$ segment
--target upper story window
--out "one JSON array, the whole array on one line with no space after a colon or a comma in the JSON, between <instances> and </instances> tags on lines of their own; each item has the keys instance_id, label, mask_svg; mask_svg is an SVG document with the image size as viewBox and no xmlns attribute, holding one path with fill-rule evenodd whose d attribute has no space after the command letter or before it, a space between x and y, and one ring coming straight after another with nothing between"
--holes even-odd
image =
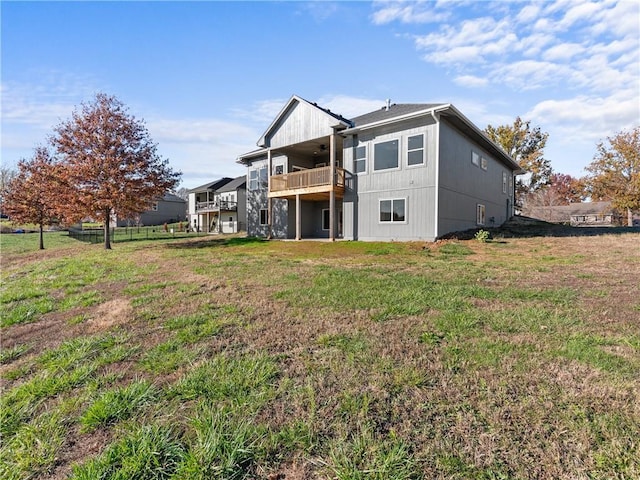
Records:
<instances>
[{"instance_id":1,"label":"upper story window","mask_svg":"<svg viewBox=\"0 0 640 480\"><path fill-rule=\"evenodd\" d=\"M471 160L472 164L476 166L480 166L480 155L477 153L473 151L472 150Z\"/></svg>"},{"instance_id":2,"label":"upper story window","mask_svg":"<svg viewBox=\"0 0 640 480\"><path fill-rule=\"evenodd\" d=\"M507 173L503 171L502 174L502 190L505 195L507 192Z\"/></svg>"},{"instance_id":3,"label":"upper story window","mask_svg":"<svg viewBox=\"0 0 640 480\"><path fill-rule=\"evenodd\" d=\"M366 146L362 146L356 147L355 151L354 166L354 173L361 173L366 172Z\"/></svg>"},{"instance_id":4,"label":"upper story window","mask_svg":"<svg viewBox=\"0 0 640 480\"><path fill-rule=\"evenodd\" d=\"M378 143L374 147L374 171L377 171L389 169L395 169L399 167L399 140L394 140Z\"/></svg>"},{"instance_id":5,"label":"upper story window","mask_svg":"<svg viewBox=\"0 0 640 480\"><path fill-rule=\"evenodd\" d=\"M481 161L480 165L483 170L487 170L488 166L488 160L483 156L482 158L481 156Z\"/></svg>"},{"instance_id":6,"label":"upper story window","mask_svg":"<svg viewBox=\"0 0 640 480\"><path fill-rule=\"evenodd\" d=\"M407 165L409 166L420 165L424 164L424 134L412 136L408 136L407 151Z\"/></svg>"},{"instance_id":7,"label":"upper story window","mask_svg":"<svg viewBox=\"0 0 640 480\"><path fill-rule=\"evenodd\" d=\"M268 183L268 176L267 167L263 167L259 169L253 169L249 171L249 190L254 191L261 187L266 187Z\"/></svg>"}]
</instances>

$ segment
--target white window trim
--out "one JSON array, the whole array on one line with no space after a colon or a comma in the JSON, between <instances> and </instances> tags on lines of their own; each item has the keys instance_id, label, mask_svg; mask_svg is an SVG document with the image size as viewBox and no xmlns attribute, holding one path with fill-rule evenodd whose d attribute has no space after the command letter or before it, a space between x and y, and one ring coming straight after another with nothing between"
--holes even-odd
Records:
<instances>
[{"instance_id":1,"label":"white window trim","mask_svg":"<svg viewBox=\"0 0 640 480\"><path fill-rule=\"evenodd\" d=\"M408 205L407 197L396 197L394 198L383 198L379 199L379 207L377 213L378 220L378 224L383 225L393 224L397 225L408 224L407 204ZM393 202L398 200L404 200L404 221L393 221ZM384 221L380 220L380 207L382 201L391 201L391 208L392 206L391 215L391 221Z\"/></svg>"},{"instance_id":2,"label":"white window trim","mask_svg":"<svg viewBox=\"0 0 640 480\"><path fill-rule=\"evenodd\" d=\"M483 171L487 171L488 169L488 160L486 157L482 156L481 157L480 162L480 166Z\"/></svg>"},{"instance_id":3,"label":"white window trim","mask_svg":"<svg viewBox=\"0 0 640 480\"><path fill-rule=\"evenodd\" d=\"M249 191L254 191L258 190L259 182L259 169L251 169L249 172ZM255 178L252 178L252 174L255 174ZM255 183L252 187L252 182L256 182Z\"/></svg>"},{"instance_id":4,"label":"white window trim","mask_svg":"<svg viewBox=\"0 0 640 480\"><path fill-rule=\"evenodd\" d=\"M477 152L472 150L471 155L471 163L474 165L478 167L480 167L480 160L481 156Z\"/></svg>"},{"instance_id":5,"label":"white window trim","mask_svg":"<svg viewBox=\"0 0 640 480\"><path fill-rule=\"evenodd\" d=\"M417 134L407 135L406 140L406 164L407 168L425 167L426 163L426 135L423 133L419 133ZM418 164L409 164L409 152L419 151L417 150L422 150L422 162ZM423 140L422 147L419 149L409 149L409 138L418 136L422 136Z\"/></svg>"},{"instance_id":6,"label":"white window trim","mask_svg":"<svg viewBox=\"0 0 640 480\"><path fill-rule=\"evenodd\" d=\"M486 208L484 204L477 204L476 211L476 224L482 226L484 226L486 222Z\"/></svg>"},{"instance_id":7,"label":"white window trim","mask_svg":"<svg viewBox=\"0 0 640 480\"><path fill-rule=\"evenodd\" d=\"M259 221L261 226L265 226L268 225L268 220L269 222L268 215L268 209L266 208L262 208L260 209L259 210ZM262 223L262 213L264 210L265 214L266 223Z\"/></svg>"},{"instance_id":8,"label":"white window trim","mask_svg":"<svg viewBox=\"0 0 640 480\"><path fill-rule=\"evenodd\" d=\"M502 184L503 194L507 194L508 193L507 188L508 183L507 178L507 172L503 171L502 174Z\"/></svg>"},{"instance_id":9,"label":"white window trim","mask_svg":"<svg viewBox=\"0 0 640 480\"><path fill-rule=\"evenodd\" d=\"M353 169L355 174L358 175L362 175L366 174L368 169L367 166L369 162L367 161L369 160L367 154L367 145L358 145L354 148ZM360 172L355 172L356 168L356 162L359 160L363 162L364 162L364 170ZM363 158L359 159L358 160L357 153L358 148L364 148L365 154Z\"/></svg>"},{"instance_id":10,"label":"white window trim","mask_svg":"<svg viewBox=\"0 0 640 480\"><path fill-rule=\"evenodd\" d=\"M153 202L151 206L151 211L153 211L157 212L158 210L158 202Z\"/></svg>"},{"instance_id":11,"label":"white window trim","mask_svg":"<svg viewBox=\"0 0 640 480\"><path fill-rule=\"evenodd\" d=\"M325 216L325 212L329 212L329 209L322 209L321 220L322 226L321 224L321 229L324 231L329 231L330 229L330 225L327 225L327 228L325 228L324 223ZM329 218L329 224L330 222L330 216Z\"/></svg>"},{"instance_id":12,"label":"white window trim","mask_svg":"<svg viewBox=\"0 0 640 480\"><path fill-rule=\"evenodd\" d=\"M373 145L372 152L371 156L372 172L377 173L381 173L393 171L397 171L401 169L401 159L400 159L402 148L402 143L400 138L392 138L392 139L376 141ZM377 170L375 168L375 146L384 143L394 142L392 141L398 141L398 148L397 167Z\"/></svg>"}]
</instances>

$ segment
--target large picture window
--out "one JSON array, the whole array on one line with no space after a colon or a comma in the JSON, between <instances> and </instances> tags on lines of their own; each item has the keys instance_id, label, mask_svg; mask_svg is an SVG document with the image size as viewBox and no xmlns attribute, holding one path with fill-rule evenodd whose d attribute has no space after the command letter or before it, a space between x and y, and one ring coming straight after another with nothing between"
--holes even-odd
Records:
<instances>
[{"instance_id":1,"label":"large picture window","mask_svg":"<svg viewBox=\"0 0 640 480\"><path fill-rule=\"evenodd\" d=\"M403 223L406 221L405 208L406 199L386 199L384 200L380 200L379 209L379 221L382 223Z\"/></svg>"},{"instance_id":2,"label":"large picture window","mask_svg":"<svg viewBox=\"0 0 640 480\"><path fill-rule=\"evenodd\" d=\"M409 166L420 165L424 164L424 135L420 134L422 135L409 136L407 146L407 165Z\"/></svg>"},{"instance_id":3,"label":"large picture window","mask_svg":"<svg viewBox=\"0 0 640 480\"><path fill-rule=\"evenodd\" d=\"M383 142L374 145L374 170L379 171L379 170L394 169L399 167L398 157L399 159L399 140L396 139L391 141Z\"/></svg>"},{"instance_id":4,"label":"large picture window","mask_svg":"<svg viewBox=\"0 0 640 480\"><path fill-rule=\"evenodd\" d=\"M355 149L354 168L354 173L361 173L366 172L366 146L360 146Z\"/></svg>"}]
</instances>

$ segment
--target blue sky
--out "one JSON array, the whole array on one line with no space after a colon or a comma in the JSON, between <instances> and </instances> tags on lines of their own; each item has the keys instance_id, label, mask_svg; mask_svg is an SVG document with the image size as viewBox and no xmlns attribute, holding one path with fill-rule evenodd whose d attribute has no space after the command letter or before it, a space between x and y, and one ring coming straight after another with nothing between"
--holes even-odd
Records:
<instances>
[{"instance_id":1,"label":"blue sky","mask_svg":"<svg viewBox=\"0 0 640 480\"><path fill-rule=\"evenodd\" d=\"M257 140L293 93L349 118L381 107L388 97L394 103L452 103L481 128L510 123L519 115L550 134L546 154L555 171L580 177L593 157L597 141L640 124L640 2L607 0L598 2L557 0L540 2L437 1L415 2L24 2L1 2L2 165L12 166L21 158L30 157L36 144L43 143L55 125L69 117L76 106L102 92L116 95L136 118L143 119L162 156L183 173L183 187L191 188L222 176L237 176L246 172L235 161L239 154L255 149Z\"/></svg>"}]
</instances>

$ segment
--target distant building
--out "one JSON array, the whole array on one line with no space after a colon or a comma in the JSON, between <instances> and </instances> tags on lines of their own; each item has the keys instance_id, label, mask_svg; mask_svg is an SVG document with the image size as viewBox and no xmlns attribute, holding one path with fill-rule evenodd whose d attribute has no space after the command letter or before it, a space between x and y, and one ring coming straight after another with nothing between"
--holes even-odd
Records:
<instances>
[{"instance_id":1,"label":"distant building","mask_svg":"<svg viewBox=\"0 0 640 480\"><path fill-rule=\"evenodd\" d=\"M116 218L115 225L119 227L125 226L144 225L150 226L155 225L161 225L165 223L173 223L185 220L187 211L187 202L183 199L169 192L153 203L151 209L134 218Z\"/></svg>"},{"instance_id":2,"label":"distant building","mask_svg":"<svg viewBox=\"0 0 640 480\"><path fill-rule=\"evenodd\" d=\"M226 177L197 187L189 191L189 198L188 207L190 228L209 233L235 233L241 231L246 231L246 174L233 179Z\"/></svg>"},{"instance_id":3,"label":"distant building","mask_svg":"<svg viewBox=\"0 0 640 480\"><path fill-rule=\"evenodd\" d=\"M572 226L612 226L620 224L620 216L612 209L611 202L605 201L600 202L592 202L572 203L568 205L546 206L536 206L527 208L524 213L530 217L553 223L557 223L568 224Z\"/></svg>"}]
</instances>

